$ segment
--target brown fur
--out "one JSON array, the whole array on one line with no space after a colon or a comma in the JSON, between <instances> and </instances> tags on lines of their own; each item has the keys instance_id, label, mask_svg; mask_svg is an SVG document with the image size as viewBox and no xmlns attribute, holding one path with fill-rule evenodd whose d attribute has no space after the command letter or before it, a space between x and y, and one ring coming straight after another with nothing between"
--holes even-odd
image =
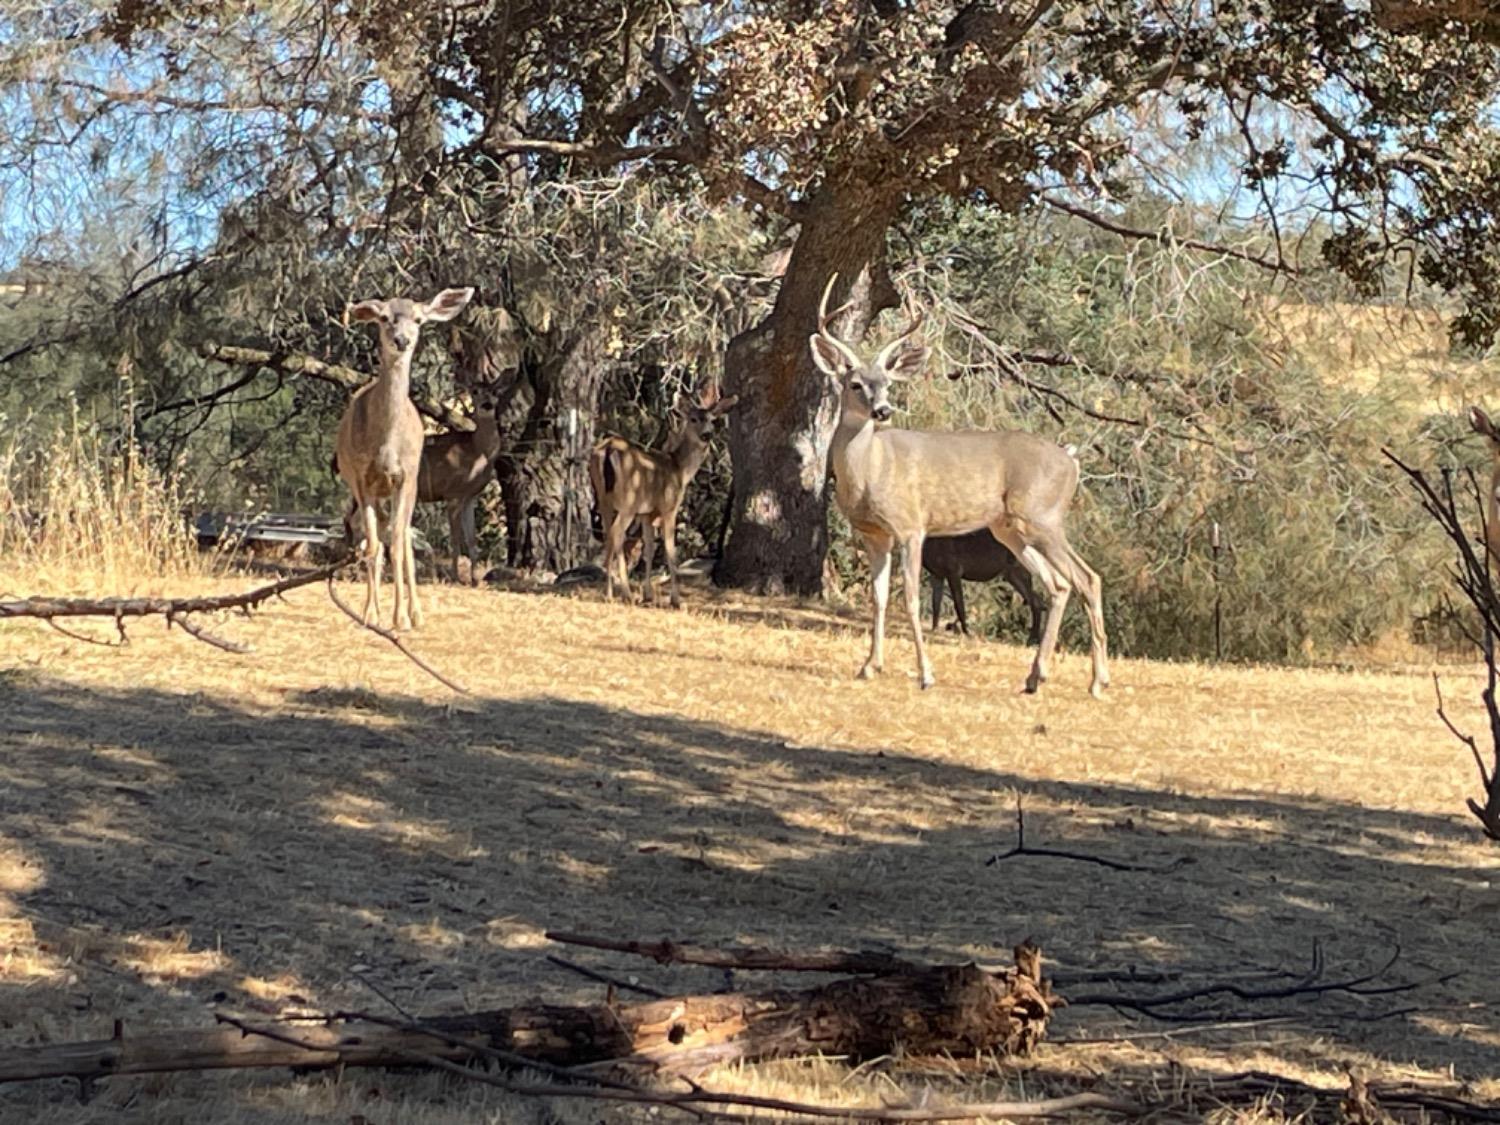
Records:
<instances>
[{"instance_id":1,"label":"brown fur","mask_svg":"<svg viewBox=\"0 0 1500 1125\"><path fill-rule=\"evenodd\" d=\"M604 531L606 594L612 600L617 570L628 596L632 598L626 553L626 533L632 521L639 518L642 535L642 554L645 561L644 600L649 603L655 602L651 574L657 527L661 530L670 576L670 605L680 607L675 529L678 512L687 487L705 457L714 422L736 403L737 395L721 400L713 389L700 394L694 403L680 399L674 408L674 423L664 450L651 451L619 437L607 437L596 444L590 456L589 473Z\"/></svg>"},{"instance_id":2,"label":"brown fur","mask_svg":"<svg viewBox=\"0 0 1500 1125\"><path fill-rule=\"evenodd\" d=\"M381 565L380 506L388 507L388 524L395 591L394 628L420 627L422 616L416 590L414 557L410 539L410 522L415 503L424 439L423 423L409 396L410 364L422 323L452 319L470 299L473 289L448 289L425 303L403 299L361 301L349 308L352 319L377 322L380 333L380 369L375 381L355 392L342 417L337 434L335 457L339 473L349 486L363 527L367 570L367 593L363 617L367 625L379 620L378 596Z\"/></svg>"},{"instance_id":3,"label":"brown fur","mask_svg":"<svg viewBox=\"0 0 1500 1125\"><path fill-rule=\"evenodd\" d=\"M902 344L917 329L919 319L866 363L827 329L843 309L829 315L825 308L836 277L824 291L817 331L809 340L816 366L840 384L840 416L831 447L837 505L862 538L871 563L874 596L871 651L860 675L865 679L883 669L883 638L892 549L902 546L907 607L915 639L919 681L924 689L935 682L923 643L919 604L922 548L927 535L957 535L987 527L1041 583L1051 598L1044 630L1025 689L1034 693L1045 679L1066 603L1076 588L1087 606L1093 642L1093 695L1100 696L1109 680L1100 580L1066 540L1065 520L1078 483L1079 465L1064 448L1022 431L940 433L876 428L891 416L889 385L923 370L928 354L927 348Z\"/></svg>"}]
</instances>

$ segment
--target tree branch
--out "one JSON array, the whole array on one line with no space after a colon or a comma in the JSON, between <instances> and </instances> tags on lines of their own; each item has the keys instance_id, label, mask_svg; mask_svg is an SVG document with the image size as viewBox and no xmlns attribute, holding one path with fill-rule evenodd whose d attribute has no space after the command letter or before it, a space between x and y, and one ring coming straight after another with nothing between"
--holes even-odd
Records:
<instances>
[{"instance_id":1,"label":"tree branch","mask_svg":"<svg viewBox=\"0 0 1500 1125\"><path fill-rule=\"evenodd\" d=\"M204 342L196 349L203 357L228 364L263 366L293 374L308 376L348 390L356 390L371 381L372 377L356 369L316 359L305 354L280 352L209 342ZM468 431L473 430L473 423L458 412L441 403L422 396L413 395L411 399L419 412L453 430Z\"/></svg>"},{"instance_id":2,"label":"tree branch","mask_svg":"<svg viewBox=\"0 0 1500 1125\"><path fill-rule=\"evenodd\" d=\"M1283 273L1292 276L1302 276L1302 271L1298 268L1281 261L1234 248L1189 238L1180 238L1165 229L1152 231L1129 227L1084 208L1052 196L1043 195L1038 198L1044 205L1076 217L1119 236L1133 240L1155 241L1164 245L1177 245L1204 252L1238 259L1275 273Z\"/></svg>"}]
</instances>

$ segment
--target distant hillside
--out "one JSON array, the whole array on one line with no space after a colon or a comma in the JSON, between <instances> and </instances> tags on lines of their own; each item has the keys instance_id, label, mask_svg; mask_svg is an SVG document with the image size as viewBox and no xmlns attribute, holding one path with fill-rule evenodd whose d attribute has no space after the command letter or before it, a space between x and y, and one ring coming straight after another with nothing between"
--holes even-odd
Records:
<instances>
[{"instance_id":1,"label":"distant hillside","mask_svg":"<svg viewBox=\"0 0 1500 1125\"><path fill-rule=\"evenodd\" d=\"M1299 360L1324 373L1328 382L1384 394L1407 402L1422 413L1457 412L1473 400L1500 392L1500 364L1492 357L1477 359L1451 351L1443 312L1430 308L1333 303L1320 305L1266 298L1258 317L1278 363Z\"/></svg>"}]
</instances>

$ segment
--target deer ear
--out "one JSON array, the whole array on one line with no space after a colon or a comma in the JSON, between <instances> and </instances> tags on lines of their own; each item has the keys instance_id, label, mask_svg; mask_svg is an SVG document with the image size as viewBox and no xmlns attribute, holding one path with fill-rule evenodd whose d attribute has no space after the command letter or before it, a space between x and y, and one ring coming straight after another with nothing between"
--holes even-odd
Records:
<instances>
[{"instance_id":1,"label":"deer ear","mask_svg":"<svg viewBox=\"0 0 1500 1125\"><path fill-rule=\"evenodd\" d=\"M847 359L838 348L818 334L813 334L808 338L814 364L826 375L836 380L841 380L848 369Z\"/></svg>"},{"instance_id":2,"label":"deer ear","mask_svg":"<svg viewBox=\"0 0 1500 1125\"><path fill-rule=\"evenodd\" d=\"M366 299L346 307L346 315L351 319L358 321L377 321L387 316L388 308L386 301L378 299Z\"/></svg>"},{"instance_id":3,"label":"deer ear","mask_svg":"<svg viewBox=\"0 0 1500 1125\"><path fill-rule=\"evenodd\" d=\"M887 376L894 381L904 381L919 375L925 368L930 355L930 349L923 345L912 345L903 348L884 365Z\"/></svg>"},{"instance_id":4,"label":"deer ear","mask_svg":"<svg viewBox=\"0 0 1500 1125\"><path fill-rule=\"evenodd\" d=\"M722 398L718 400L712 409L712 413L716 416L720 416L724 414L734 406L739 400L739 395L731 395L726 398Z\"/></svg>"},{"instance_id":5,"label":"deer ear","mask_svg":"<svg viewBox=\"0 0 1500 1125\"><path fill-rule=\"evenodd\" d=\"M473 287L444 289L423 306L423 319L431 321L446 321L452 319L468 304L474 293Z\"/></svg>"},{"instance_id":6,"label":"deer ear","mask_svg":"<svg viewBox=\"0 0 1500 1125\"><path fill-rule=\"evenodd\" d=\"M1500 436L1493 423L1481 408L1474 406L1470 408L1470 422L1474 431L1496 441L1500 441Z\"/></svg>"}]
</instances>

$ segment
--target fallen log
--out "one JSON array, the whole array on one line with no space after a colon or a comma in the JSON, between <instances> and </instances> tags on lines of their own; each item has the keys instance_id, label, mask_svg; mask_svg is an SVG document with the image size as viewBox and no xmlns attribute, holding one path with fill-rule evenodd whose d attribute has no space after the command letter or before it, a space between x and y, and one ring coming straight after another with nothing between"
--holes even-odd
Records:
<instances>
[{"instance_id":1,"label":"fallen log","mask_svg":"<svg viewBox=\"0 0 1500 1125\"><path fill-rule=\"evenodd\" d=\"M1060 1002L1039 975L1040 958L1032 946L1018 948L1018 968L991 973L972 965L916 968L887 976L837 980L819 988L672 997L640 1003L569 1006L533 1004L470 1014L432 1017L404 1027L360 1018L331 1017L316 1023L288 1022L126 1035L118 1025L112 1039L0 1049L0 1083L67 1076L86 1081L112 1075L203 1069L270 1067L320 1068L407 1065L424 1057L460 1061L501 1052L556 1068L608 1063L670 1073L725 1062L820 1054L866 1059L900 1050L917 1055L1025 1054L1043 1037L1052 1008Z\"/></svg>"}]
</instances>

